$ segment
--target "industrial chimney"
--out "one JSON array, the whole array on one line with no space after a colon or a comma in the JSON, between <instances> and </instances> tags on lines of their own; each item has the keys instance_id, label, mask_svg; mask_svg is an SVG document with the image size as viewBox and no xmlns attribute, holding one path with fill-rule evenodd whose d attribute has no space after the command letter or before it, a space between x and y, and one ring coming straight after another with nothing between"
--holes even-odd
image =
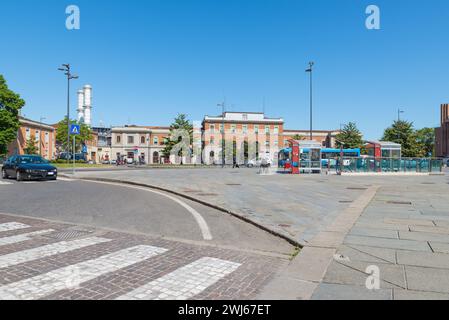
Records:
<instances>
[{"instance_id":1,"label":"industrial chimney","mask_svg":"<svg viewBox=\"0 0 449 320\"><path fill-rule=\"evenodd\" d=\"M79 123L83 123L84 121L85 116L84 113L84 92L83 90L79 90L77 94L78 94L78 109L77 107L78 121Z\"/></svg>"},{"instance_id":2,"label":"industrial chimney","mask_svg":"<svg viewBox=\"0 0 449 320\"><path fill-rule=\"evenodd\" d=\"M92 111L92 87L89 85L85 85L83 89L84 99L84 123L89 126L93 125L92 124L92 117L91 119Z\"/></svg>"}]
</instances>

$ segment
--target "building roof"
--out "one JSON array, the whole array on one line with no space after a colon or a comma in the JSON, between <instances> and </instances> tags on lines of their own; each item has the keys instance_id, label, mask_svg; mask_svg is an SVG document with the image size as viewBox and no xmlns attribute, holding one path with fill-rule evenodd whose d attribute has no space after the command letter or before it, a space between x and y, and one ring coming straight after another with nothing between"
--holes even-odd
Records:
<instances>
[{"instance_id":1,"label":"building roof","mask_svg":"<svg viewBox=\"0 0 449 320\"><path fill-rule=\"evenodd\" d=\"M52 131L56 130L55 129L55 127L51 125L36 121L20 116L19 115L19 120L21 124L27 124L33 126L34 126Z\"/></svg>"}]
</instances>

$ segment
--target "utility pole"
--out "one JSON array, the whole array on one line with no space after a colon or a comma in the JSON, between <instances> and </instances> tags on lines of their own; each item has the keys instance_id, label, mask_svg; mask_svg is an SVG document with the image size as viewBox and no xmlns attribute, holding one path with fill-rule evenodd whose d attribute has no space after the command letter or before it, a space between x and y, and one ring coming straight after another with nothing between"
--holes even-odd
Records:
<instances>
[{"instance_id":1,"label":"utility pole","mask_svg":"<svg viewBox=\"0 0 449 320\"><path fill-rule=\"evenodd\" d=\"M222 168L226 167L225 166L225 117L226 99L223 103L216 105L222 107L222 126L221 130L222 142Z\"/></svg>"},{"instance_id":2,"label":"utility pole","mask_svg":"<svg viewBox=\"0 0 449 320\"><path fill-rule=\"evenodd\" d=\"M398 111L398 122L400 122L401 121L400 116L402 114L406 112L404 111L399 108Z\"/></svg>"},{"instance_id":3,"label":"utility pole","mask_svg":"<svg viewBox=\"0 0 449 320\"><path fill-rule=\"evenodd\" d=\"M309 62L309 68L305 71L308 72L310 75L310 140L313 140L313 70L314 62Z\"/></svg>"},{"instance_id":4,"label":"utility pole","mask_svg":"<svg viewBox=\"0 0 449 320\"><path fill-rule=\"evenodd\" d=\"M70 81L74 79L78 79L79 77L71 73L71 68L70 64L62 64L62 67L58 68L59 71L63 71L64 73L67 77L67 128L68 126L67 131L68 135L67 140L67 151L66 149L67 155L67 164L71 163L70 162L69 156L70 148ZM72 151L75 152L75 150Z\"/></svg>"},{"instance_id":5,"label":"utility pole","mask_svg":"<svg viewBox=\"0 0 449 320\"><path fill-rule=\"evenodd\" d=\"M41 126L39 130L39 155L42 156L41 148L42 142L42 130L43 120L47 119L44 117L40 117L40 121L39 121Z\"/></svg>"}]
</instances>

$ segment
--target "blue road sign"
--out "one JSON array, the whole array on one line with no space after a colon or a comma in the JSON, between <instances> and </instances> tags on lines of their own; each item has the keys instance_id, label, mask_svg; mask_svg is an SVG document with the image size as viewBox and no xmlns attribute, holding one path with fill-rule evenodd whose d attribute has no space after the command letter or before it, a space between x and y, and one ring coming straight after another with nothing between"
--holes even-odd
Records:
<instances>
[{"instance_id":1,"label":"blue road sign","mask_svg":"<svg viewBox=\"0 0 449 320\"><path fill-rule=\"evenodd\" d=\"M80 135L80 125L72 125L74 124L71 125L70 134L73 135Z\"/></svg>"}]
</instances>

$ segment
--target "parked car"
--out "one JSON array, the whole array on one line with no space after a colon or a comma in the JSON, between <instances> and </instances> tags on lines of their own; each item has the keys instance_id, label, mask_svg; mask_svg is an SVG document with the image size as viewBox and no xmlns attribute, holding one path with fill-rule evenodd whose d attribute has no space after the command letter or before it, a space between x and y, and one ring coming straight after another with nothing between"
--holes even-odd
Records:
<instances>
[{"instance_id":1,"label":"parked car","mask_svg":"<svg viewBox=\"0 0 449 320\"><path fill-rule=\"evenodd\" d=\"M50 162L39 156L31 155L21 155L19 156L13 156L6 160L2 167L1 173L3 179L14 178L18 181L29 180L56 180L58 172L56 167L53 166L49 163Z\"/></svg>"},{"instance_id":2,"label":"parked car","mask_svg":"<svg viewBox=\"0 0 449 320\"><path fill-rule=\"evenodd\" d=\"M262 164L263 159L253 159L248 161L247 165L249 168L256 167L260 167ZM265 158L267 165L271 166L272 164L272 160L267 157L268 158Z\"/></svg>"},{"instance_id":3,"label":"parked car","mask_svg":"<svg viewBox=\"0 0 449 320\"><path fill-rule=\"evenodd\" d=\"M127 158L126 160L127 164L134 164L134 159L132 158Z\"/></svg>"},{"instance_id":4,"label":"parked car","mask_svg":"<svg viewBox=\"0 0 449 320\"><path fill-rule=\"evenodd\" d=\"M112 165L116 165L117 164L117 160L113 160L109 163Z\"/></svg>"}]
</instances>

